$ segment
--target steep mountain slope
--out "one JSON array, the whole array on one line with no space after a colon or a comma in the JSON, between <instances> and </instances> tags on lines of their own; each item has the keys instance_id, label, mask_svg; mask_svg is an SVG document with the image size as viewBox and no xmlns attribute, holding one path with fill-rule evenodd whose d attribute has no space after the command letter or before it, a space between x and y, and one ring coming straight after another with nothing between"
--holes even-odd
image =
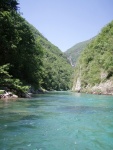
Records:
<instances>
[{"instance_id":1,"label":"steep mountain slope","mask_svg":"<svg viewBox=\"0 0 113 150\"><path fill-rule=\"evenodd\" d=\"M25 85L30 85L40 87L40 82L42 74L42 62L41 57L43 57L43 53L42 49L38 44L35 39L33 34L32 34L31 30L25 20L20 15L17 11L18 7L18 3L17 0L9 0L5 1L4 0L0 1L0 88L8 88L6 89L11 90L14 92L22 93L27 91L29 87Z\"/></svg>"},{"instance_id":2,"label":"steep mountain slope","mask_svg":"<svg viewBox=\"0 0 113 150\"><path fill-rule=\"evenodd\" d=\"M76 91L89 92L93 93L108 94L113 94L113 21L103 28L98 36L94 39L88 45L82 53L75 69L75 77L73 85L73 90Z\"/></svg>"},{"instance_id":3,"label":"steep mountain slope","mask_svg":"<svg viewBox=\"0 0 113 150\"><path fill-rule=\"evenodd\" d=\"M14 4L16 5L11 5L14 1L10 0L9 0L7 4L5 1L0 1L1 8L0 9L0 88L8 88L8 90L12 90L14 92L18 92L20 96L22 92L26 92L27 91L30 86L31 88L36 90L42 88L49 90L66 90L70 89L71 85L71 82L72 68L67 59L61 51L44 37L42 34L31 25L16 11L18 7L18 5L17 0L15 0Z\"/></svg>"},{"instance_id":4,"label":"steep mountain slope","mask_svg":"<svg viewBox=\"0 0 113 150\"><path fill-rule=\"evenodd\" d=\"M68 59L73 67L74 65L75 67L78 57L79 59L79 57L81 53L90 42L92 39L78 43L66 51L65 54Z\"/></svg>"},{"instance_id":5,"label":"steep mountain slope","mask_svg":"<svg viewBox=\"0 0 113 150\"><path fill-rule=\"evenodd\" d=\"M43 36L36 28L31 25L30 26L30 27L35 37L43 48L44 54L43 60L44 70L43 70L44 72L42 78L42 87L48 90L67 90L71 88L72 84L72 78L73 70L66 56L62 53L60 49L54 45Z\"/></svg>"}]
</instances>

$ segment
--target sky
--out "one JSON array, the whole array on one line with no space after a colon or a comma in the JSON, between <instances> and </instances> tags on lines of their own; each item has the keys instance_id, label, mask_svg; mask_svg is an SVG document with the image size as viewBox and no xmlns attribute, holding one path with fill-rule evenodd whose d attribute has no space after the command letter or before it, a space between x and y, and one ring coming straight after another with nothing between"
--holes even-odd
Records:
<instances>
[{"instance_id":1,"label":"sky","mask_svg":"<svg viewBox=\"0 0 113 150\"><path fill-rule=\"evenodd\" d=\"M113 20L113 0L18 0L20 4L21 5L19 5L22 16L24 18L31 24L45 37L52 43L59 48L63 52L67 50L76 44L83 41L88 40L98 34L104 26L106 26L109 22Z\"/></svg>"}]
</instances>

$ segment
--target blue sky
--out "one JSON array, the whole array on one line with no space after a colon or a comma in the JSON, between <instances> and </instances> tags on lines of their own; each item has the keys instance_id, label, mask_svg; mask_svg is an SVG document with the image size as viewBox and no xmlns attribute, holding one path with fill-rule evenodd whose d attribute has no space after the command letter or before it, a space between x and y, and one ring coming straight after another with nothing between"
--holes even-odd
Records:
<instances>
[{"instance_id":1,"label":"blue sky","mask_svg":"<svg viewBox=\"0 0 113 150\"><path fill-rule=\"evenodd\" d=\"M65 51L79 42L81 42L89 39L93 37L98 34L101 30L102 26L103 27L111 21L113 20L113 0L19 0L20 6L20 12L24 13L23 14L22 17L24 18L36 28L52 43L57 46L60 50L64 52Z\"/></svg>"}]
</instances>

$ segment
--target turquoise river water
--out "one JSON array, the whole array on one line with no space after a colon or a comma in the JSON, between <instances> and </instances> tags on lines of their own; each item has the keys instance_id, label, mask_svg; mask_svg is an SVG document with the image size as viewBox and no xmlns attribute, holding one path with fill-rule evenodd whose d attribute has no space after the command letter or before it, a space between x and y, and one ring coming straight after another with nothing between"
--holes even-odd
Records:
<instances>
[{"instance_id":1,"label":"turquoise river water","mask_svg":"<svg viewBox=\"0 0 113 150\"><path fill-rule=\"evenodd\" d=\"M0 100L0 150L112 150L113 148L113 96L97 95L82 94L78 93L64 92L52 92L47 94L41 95L36 95L32 98L28 99L8 100Z\"/></svg>"}]
</instances>

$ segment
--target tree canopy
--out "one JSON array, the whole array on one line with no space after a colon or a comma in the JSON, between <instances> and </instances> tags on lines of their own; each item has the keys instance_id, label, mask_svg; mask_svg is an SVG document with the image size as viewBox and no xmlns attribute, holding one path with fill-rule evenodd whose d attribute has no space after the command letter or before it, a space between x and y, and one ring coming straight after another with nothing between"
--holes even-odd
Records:
<instances>
[{"instance_id":1,"label":"tree canopy","mask_svg":"<svg viewBox=\"0 0 113 150\"><path fill-rule=\"evenodd\" d=\"M19 7L17 6L19 5L18 0L0 0L0 11L13 11L11 10L17 11Z\"/></svg>"}]
</instances>

